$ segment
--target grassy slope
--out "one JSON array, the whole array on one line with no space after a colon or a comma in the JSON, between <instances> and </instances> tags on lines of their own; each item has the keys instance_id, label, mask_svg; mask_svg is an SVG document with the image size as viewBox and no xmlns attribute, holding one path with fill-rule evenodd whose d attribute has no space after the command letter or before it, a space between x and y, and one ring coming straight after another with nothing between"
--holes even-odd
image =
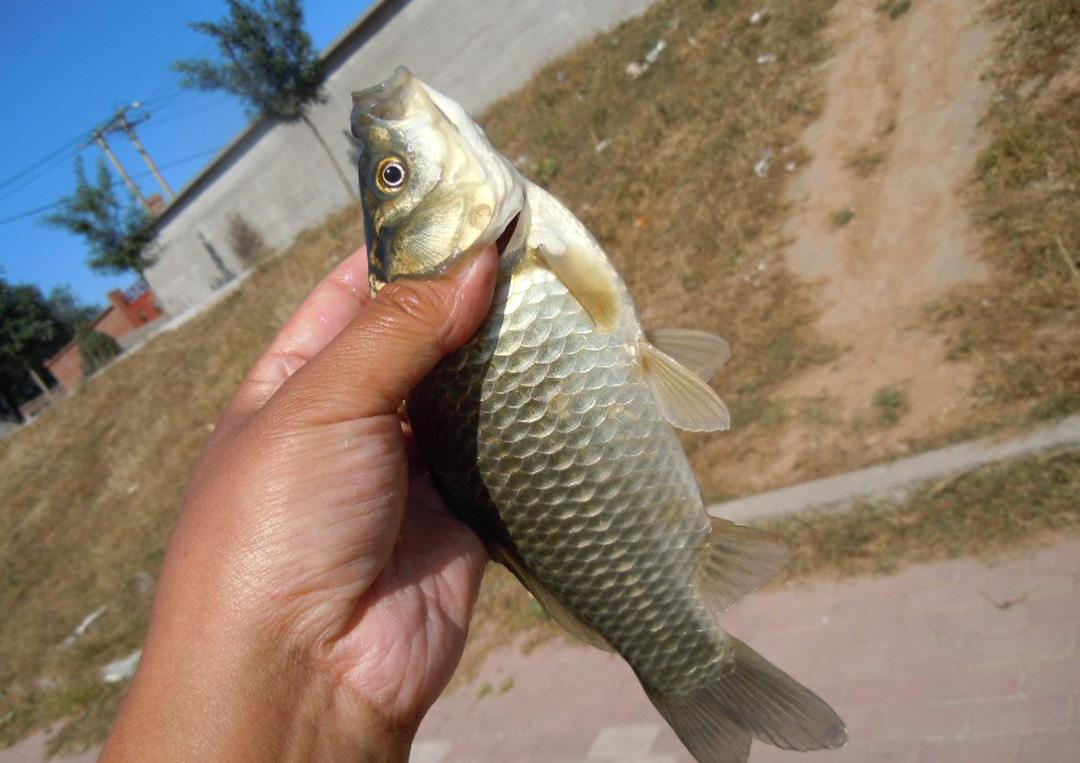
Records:
<instances>
[{"instance_id":1,"label":"grassy slope","mask_svg":"<svg viewBox=\"0 0 1080 763\"><path fill-rule=\"evenodd\" d=\"M884 574L910 564L972 554L987 557L1040 544L1062 532L1075 533L1080 527L1080 452L1074 451L1040 456L988 467L959 478L925 486L904 503L867 503L843 513L807 515L778 519L765 527L786 539L793 553L787 577Z\"/></svg>"},{"instance_id":2,"label":"grassy slope","mask_svg":"<svg viewBox=\"0 0 1080 763\"><path fill-rule=\"evenodd\" d=\"M695 325L737 337L736 355L719 384L741 423L738 441L696 437L687 441L707 492L723 493L724 449L765 441L786 413L767 397L772 383L829 354L804 332L793 331L809 313L789 276L772 268L775 243L766 235L779 210L778 183L759 183L744 167L756 160L751 134L775 136L769 145L784 146L792 133L778 121L789 107L801 125L816 104L815 74L790 69L767 81L780 92L747 94L759 72L749 59L756 50L780 50L820 27L827 3L790 16L789 6L773 10L791 26L774 26L766 39L739 14L691 19L694 38L704 22L713 53L685 50L687 70L716 53L715 43L744 52L743 60L723 60L733 70L715 112L699 125L694 117L709 105L695 104L671 134L665 104L714 87L707 71L700 82L683 70L657 72L658 84L610 86L625 76L615 61L586 79L574 79L583 62L559 61L540 74L521 104L512 96L488 128L509 147L508 155L528 154L531 164L557 170L548 182L595 232L618 263L650 324ZM1080 282L1074 273L1080 248L1080 68L1080 6L1073 0L998 0L992 13L1004 23L992 76L1008 99L998 99L986 122L993 139L980 158L969 194L977 224L985 231L993 275L985 284L960 290L930 313L950 337L953 358L978 360L980 406L966 431L951 432L943 442L1014 424L1018 414L1037 421L1080 410ZM1038 543L1080 528L1080 455L1061 454L994 467L921 490L908 503L863 505L847 514L788 519L769 526L788 540L793 556L789 576L885 573L912 563L971 553L989 555ZM480 636L469 643L465 675L490 647L528 629L532 642L556 633L506 575L489 575L479 610ZM661 103L629 103L631 111L655 109L646 131L624 126L597 92L615 100L647 94ZM669 5L650 16L652 36L613 35L638 47L622 60L639 58L688 6L673 14ZM687 167L685 145L713 145L724 166ZM716 199L720 184L693 183L699 172L723 175L722 206L694 203L693 198ZM883 389L875 403L884 419L903 414L902 405ZM589 154L590 142L611 137L614 150L625 131L621 154ZM805 64L820 60L820 37L811 37ZM580 158L567 170L555 158L563 153ZM520 112L528 130L502 120ZM753 267L767 261L769 278L760 280ZM1024 99L1016 91L1028 80L1036 85ZM566 130L567 124L593 124L589 132ZM732 109L748 97L757 99L751 108ZM785 106L799 92L800 108ZM587 96L592 116L576 96ZM679 226L652 223L679 218ZM1062 78L1071 60L1073 79ZM800 414L827 418L827 411Z\"/></svg>"},{"instance_id":3,"label":"grassy slope","mask_svg":"<svg viewBox=\"0 0 1080 763\"><path fill-rule=\"evenodd\" d=\"M29 427L0 442L0 483L4 497L0 518L0 743L10 743L32 728L57 718L75 716L77 722L58 737L59 743L99 740L119 702L120 688L102 684L95 675L100 666L140 646L146 625L153 584L189 472L218 414L250 364L310 286L338 260L360 244L359 213L354 210L331 219L326 226L301 238L286 257L267 264L224 302L175 332L160 336L121 365L83 385L77 393ZM82 618L103 603L110 608L70 650L58 646Z\"/></svg>"},{"instance_id":4,"label":"grassy slope","mask_svg":"<svg viewBox=\"0 0 1080 763\"><path fill-rule=\"evenodd\" d=\"M949 337L952 359L974 359L981 372L976 393L987 421L1044 420L1080 411L1080 213L1080 4L1073 0L996 0L991 13L1004 24L997 57L989 74L997 86L997 96L985 123L993 138L978 160L971 192L971 207L978 227L986 234L986 252L994 275L985 283L960 290L952 298L932 307L932 315Z\"/></svg>"},{"instance_id":5,"label":"grassy slope","mask_svg":"<svg viewBox=\"0 0 1080 763\"><path fill-rule=\"evenodd\" d=\"M581 218L616 262L648 327L679 326L717 332L733 341L733 357L716 384L730 407L740 435L685 436L684 440L706 496L728 493L723 468L752 438L770 438L767 427L753 427L773 414L769 391L808 365L829 361L834 350L822 346L808 328L814 316L804 287L785 269L777 230L784 214L785 163L801 161L797 139L823 106L821 63L827 55L824 31L831 0L771 2L769 21L753 27L747 7L736 2L688 0L666 3L545 68L528 86L494 106L484 124L496 144L511 158L526 157L525 170L538 177ZM641 60L660 38L668 45L651 68L636 80L625 73L628 62ZM766 150L774 157L766 177L758 177L753 169ZM774 54L773 63L757 64L759 55ZM599 141L609 141L605 151L596 152Z\"/></svg>"}]
</instances>

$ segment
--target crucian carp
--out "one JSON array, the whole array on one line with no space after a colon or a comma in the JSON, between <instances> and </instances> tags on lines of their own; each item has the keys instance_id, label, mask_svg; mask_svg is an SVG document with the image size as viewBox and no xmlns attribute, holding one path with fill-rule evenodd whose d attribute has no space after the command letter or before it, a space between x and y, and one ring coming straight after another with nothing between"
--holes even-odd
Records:
<instances>
[{"instance_id":1,"label":"crucian carp","mask_svg":"<svg viewBox=\"0 0 1080 763\"><path fill-rule=\"evenodd\" d=\"M704 763L745 762L753 738L793 751L837 748L847 740L843 722L823 700L720 627L717 617L737 600L775 577L787 563L786 547L774 536L710 516L675 430L727 430L729 411L708 382L730 354L724 340L705 332L681 329L644 331L624 282L601 248L579 220L547 191L525 179L459 106L400 67L388 81L353 94L352 131L361 144L359 176L372 291L396 279L432 277L480 248L497 245L501 265L490 315L470 342L441 362L415 389L405 404L418 446L451 511L483 538L493 558L511 570L557 622L590 644L619 653L633 669L650 699L696 759Z\"/></svg>"}]
</instances>

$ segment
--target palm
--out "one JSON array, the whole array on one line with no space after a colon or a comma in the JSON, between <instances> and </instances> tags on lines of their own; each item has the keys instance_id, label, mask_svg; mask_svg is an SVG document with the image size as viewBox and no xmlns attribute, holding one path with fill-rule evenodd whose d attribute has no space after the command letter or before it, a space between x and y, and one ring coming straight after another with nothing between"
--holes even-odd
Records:
<instances>
[{"instance_id":1,"label":"palm","mask_svg":"<svg viewBox=\"0 0 1080 763\"><path fill-rule=\"evenodd\" d=\"M384 714L384 719L393 727L414 728L449 680L463 650L469 619L487 552L473 533L447 513L446 507L426 472L413 463L402 530L390 558L372 585L361 595L345 635L334 646L334 657L349 689Z\"/></svg>"}]
</instances>

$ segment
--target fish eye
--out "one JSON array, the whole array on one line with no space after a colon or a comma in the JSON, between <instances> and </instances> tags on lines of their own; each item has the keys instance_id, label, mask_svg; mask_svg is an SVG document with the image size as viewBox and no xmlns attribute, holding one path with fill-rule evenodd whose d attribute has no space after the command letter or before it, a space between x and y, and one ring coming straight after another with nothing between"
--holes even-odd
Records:
<instances>
[{"instance_id":1,"label":"fish eye","mask_svg":"<svg viewBox=\"0 0 1080 763\"><path fill-rule=\"evenodd\" d=\"M405 166L399 158L395 157L389 157L382 160L379 164L376 173L376 182L381 191L389 193L399 190L404 183L406 176Z\"/></svg>"}]
</instances>

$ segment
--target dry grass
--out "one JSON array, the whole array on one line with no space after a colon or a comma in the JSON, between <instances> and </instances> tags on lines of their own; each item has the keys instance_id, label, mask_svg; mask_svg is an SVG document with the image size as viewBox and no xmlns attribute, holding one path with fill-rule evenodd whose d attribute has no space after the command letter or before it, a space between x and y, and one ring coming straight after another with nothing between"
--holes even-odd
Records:
<instances>
[{"instance_id":1,"label":"dry grass","mask_svg":"<svg viewBox=\"0 0 1080 763\"><path fill-rule=\"evenodd\" d=\"M788 578L816 575L837 576L890 573L910 564L967 555L992 556L1029 547L1056 537L1061 532L1076 533L1080 528L1080 452L1074 450L997 465L922 488L910 499L902 503L864 504L844 513L823 513L784 518L768 524L766 528L786 538L791 548L792 560L788 570Z\"/></svg>"},{"instance_id":2,"label":"dry grass","mask_svg":"<svg viewBox=\"0 0 1080 763\"><path fill-rule=\"evenodd\" d=\"M53 740L56 746L77 746L102 739L119 702L121 688L100 683L96 671L107 662L126 655L142 643L153 585L190 470L221 409L252 362L313 283L361 241L359 214L353 210L333 218L323 228L302 237L285 257L266 263L233 296L179 330L159 337L111 370L87 382L77 392L31 426L0 442L0 482L5 500L0 510L0 713L0 743L10 743L33 728L63 717L76 721ZM103 603L110 607L70 650L59 646L82 618Z\"/></svg>"},{"instance_id":3,"label":"dry grass","mask_svg":"<svg viewBox=\"0 0 1080 763\"><path fill-rule=\"evenodd\" d=\"M986 122L993 139L978 159L971 205L978 227L984 232L992 276L986 283L961 290L950 299L931 308L933 317L950 338L949 358L975 361L980 371L976 394L981 405L995 417L1041 420L1058 417L1080 410L1080 253L1080 45L1080 5L1074 0L997 0L993 13L1005 23L992 72L999 93Z\"/></svg>"},{"instance_id":4,"label":"dry grass","mask_svg":"<svg viewBox=\"0 0 1080 763\"><path fill-rule=\"evenodd\" d=\"M809 365L830 360L836 351L822 345L809 328L814 316L805 289L785 268L777 229L784 213L785 163L803 161L795 142L823 106L821 63L828 54L823 32L832 0L770 2L769 21L759 26L750 25L751 10L737 2L684 0L664 3L544 68L527 87L496 104L482 122L497 146L527 169L540 167L547 186L571 208L598 238L624 275L647 327L679 326L715 331L733 342L733 357L716 382L730 408L740 436L687 436L684 441L707 496L729 493L722 467L751 440L769 438L778 413L770 402L770 390ZM626 74L627 63L641 61L661 38L668 46L638 79ZM763 178L753 170L765 154L773 157ZM756 63L763 53L777 57L771 64Z\"/></svg>"}]
</instances>

